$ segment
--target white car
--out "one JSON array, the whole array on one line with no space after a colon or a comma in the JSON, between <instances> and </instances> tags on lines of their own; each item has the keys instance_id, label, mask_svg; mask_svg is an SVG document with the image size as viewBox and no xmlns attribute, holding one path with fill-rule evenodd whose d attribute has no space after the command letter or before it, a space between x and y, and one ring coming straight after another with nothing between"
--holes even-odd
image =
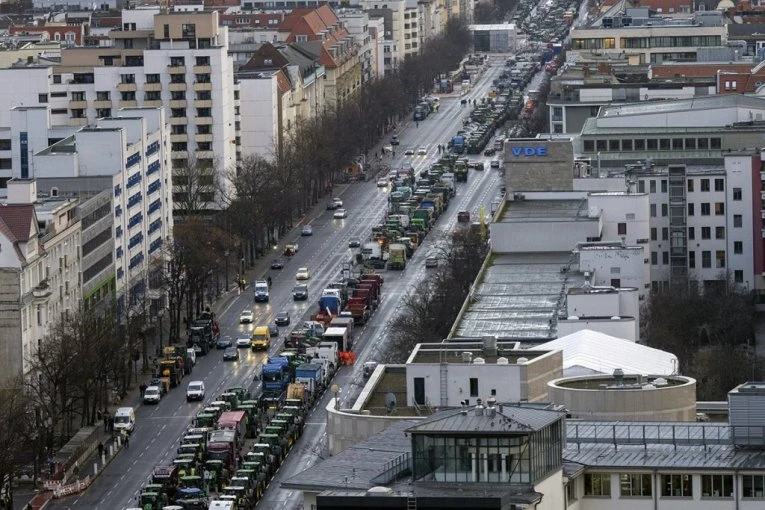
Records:
<instances>
[{"instance_id":1,"label":"white car","mask_svg":"<svg viewBox=\"0 0 765 510\"><path fill-rule=\"evenodd\" d=\"M147 404L158 404L161 398L161 392L160 387L156 385L152 385L147 387L144 391L143 402Z\"/></svg>"},{"instance_id":2,"label":"white car","mask_svg":"<svg viewBox=\"0 0 765 510\"><path fill-rule=\"evenodd\" d=\"M337 209L332 216L336 219L342 219L347 217L347 213L346 209L342 208L339 209Z\"/></svg>"},{"instance_id":3,"label":"white car","mask_svg":"<svg viewBox=\"0 0 765 510\"><path fill-rule=\"evenodd\" d=\"M205 386L203 381L191 381L188 385L187 389L186 398L187 402L196 400L200 401L204 400L205 396Z\"/></svg>"},{"instance_id":4,"label":"white car","mask_svg":"<svg viewBox=\"0 0 765 510\"><path fill-rule=\"evenodd\" d=\"M310 279L310 273L307 267L302 267L297 270L296 276L296 280L306 280Z\"/></svg>"},{"instance_id":5,"label":"white car","mask_svg":"<svg viewBox=\"0 0 765 510\"><path fill-rule=\"evenodd\" d=\"M250 310L244 310L240 315L240 316L239 320L240 324L247 323L253 323L254 319L254 315L252 311Z\"/></svg>"},{"instance_id":6,"label":"white car","mask_svg":"<svg viewBox=\"0 0 765 510\"><path fill-rule=\"evenodd\" d=\"M251 338L237 338L236 342L236 346L240 348L245 347L250 347L251 342Z\"/></svg>"},{"instance_id":7,"label":"white car","mask_svg":"<svg viewBox=\"0 0 765 510\"><path fill-rule=\"evenodd\" d=\"M382 147L384 148L382 149L384 153L392 153L393 151L393 146L390 144L388 144Z\"/></svg>"},{"instance_id":8,"label":"white car","mask_svg":"<svg viewBox=\"0 0 765 510\"><path fill-rule=\"evenodd\" d=\"M312 234L312 226L310 225L307 225L303 226L301 233L302 236L311 236Z\"/></svg>"},{"instance_id":9,"label":"white car","mask_svg":"<svg viewBox=\"0 0 765 510\"><path fill-rule=\"evenodd\" d=\"M423 146L419 148L417 152L418 155L427 155L428 153L428 148Z\"/></svg>"},{"instance_id":10,"label":"white car","mask_svg":"<svg viewBox=\"0 0 765 510\"><path fill-rule=\"evenodd\" d=\"M415 149L411 147L405 150L404 155L408 156L416 154L415 153Z\"/></svg>"},{"instance_id":11,"label":"white car","mask_svg":"<svg viewBox=\"0 0 765 510\"><path fill-rule=\"evenodd\" d=\"M388 187L389 183L389 180L387 179L379 179L376 184L378 188L383 188Z\"/></svg>"},{"instance_id":12,"label":"white car","mask_svg":"<svg viewBox=\"0 0 765 510\"><path fill-rule=\"evenodd\" d=\"M335 197L334 199L333 197L333 202L336 208L342 208L343 206L343 202L341 198L337 197Z\"/></svg>"}]
</instances>

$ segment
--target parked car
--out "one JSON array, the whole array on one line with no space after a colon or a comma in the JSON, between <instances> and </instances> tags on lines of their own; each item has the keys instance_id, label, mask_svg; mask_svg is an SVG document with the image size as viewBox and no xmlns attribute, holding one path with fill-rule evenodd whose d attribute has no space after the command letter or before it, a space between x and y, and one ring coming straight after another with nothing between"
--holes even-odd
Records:
<instances>
[{"instance_id":1,"label":"parked car","mask_svg":"<svg viewBox=\"0 0 765 510\"><path fill-rule=\"evenodd\" d=\"M344 204L343 203L342 199L338 197L332 198L336 208L342 208Z\"/></svg>"},{"instance_id":2,"label":"parked car","mask_svg":"<svg viewBox=\"0 0 765 510\"><path fill-rule=\"evenodd\" d=\"M253 323L254 317L254 313L250 310L245 310L241 312L239 320L240 324L249 323Z\"/></svg>"},{"instance_id":3,"label":"parked car","mask_svg":"<svg viewBox=\"0 0 765 510\"><path fill-rule=\"evenodd\" d=\"M361 242L359 238L357 237L351 237L348 244L349 248L357 248L361 246Z\"/></svg>"},{"instance_id":4,"label":"parked car","mask_svg":"<svg viewBox=\"0 0 765 510\"><path fill-rule=\"evenodd\" d=\"M161 398L161 391L159 386L153 385L148 387L144 390L143 401L146 404L158 404Z\"/></svg>"},{"instance_id":5,"label":"parked car","mask_svg":"<svg viewBox=\"0 0 765 510\"><path fill-rule=\"evenodd\" d=\"M335 210L337 207L334 201L330 200L327 202L326 209L327 210Z\"/></svg>"},{"instance_id":6,"label":"parked car","mask_svg":"<svg viewBox=\"0 0 765 510\"><path fill-rule=\"evenodd\" d=\"M187 387L186 398L187 402L192 401L200 401L204 400L205 396L205 386L203 381L190 381Z\"/></svg>"},{"instance_id":7,"label":"parked car","mask_svg":"<svg viewBox=\"0 0 765 510\"><path fill-rule=\"evenodd\" d=\"M278 313L277 314L275 318L275 324L278 326L286 326L290 324L290 313L287 311L282 311Z\"/></svg>"},{"instance_id":8,"label":"parked car","mask_svg":"<svg viewBox=\"0 0 765 510\"><path fill-rule=\"evenodd\" d=\"M226 361L238 361L239 359L239 352L237 348L233 347L229 347L224 351L223 360Z\"/></svg>"},{"instance_id":9,"label":"parked car","mask_svg":"<svg viewBox=\"0 0 765 510\"><path fill-rule=\"evenodd\" d=\"M302 236L311 236L312 234L312 226L310 225L307 225L303 226L301 233Z\"/></svg>"},{"instance_id":10,"label":"parked car","mask_svg":"<svg viewBox=\"0 0 765 510\"><path fill-rule=\"evenodd\" d=\"M236 347L241 348L245 347L249 347L251 342L250 338L237 338L236 343Z\"/></svg>"},{"instance_id":11,"label":"parked car","mask_svg":"<svg viewBox=\"0 0 765 510\"><path fill-rule=\"evenodd\" d=\"M383 147L382 149L384 153L392 153L393 151L393 145L389 144L388 144L384 146Z\"/></svg>"},{"instance_id":12,"label":"parked car","mask_svg":"<svg viewBox=\"0 0 765 510\"><path fill-rule=\"evenodd\" d=\"M342 208L338 209L334 212L333 217L335 219L343 219L347 217L347 213L346 209Z\"/></svg>"},{"instance_id":13,"label":"parked car","mask_svg":"<svg viewBox=\"0 0 765 510\"><path fill-rule=\"evenodd\" d=\"M434 268L438 267L438 258L434 255L428 255L425 260L425 267L428 268Z\"/></svg>"},{"instance_id":14,"label":"parked car","mask_svg":"<svg viewBox=\"0 0 765 510\"><path fill-rule=\"evenodd\" d=\"M276 259L274 259L270 267L274 270L279 270L283 269L284 265L280 260Z\"/></svg>"},{"instance_id":15,"label":"parked car","mask_svg":"<svg viewBox=\"0 0 765 510\"><path fill-rule=\"evenodd\" d=\"M302 267L300 268L299 268L296 274L296 280L306 280L310 279L310 273L307 267Z\"/></svg>"},{"instance_id":16,"label":"parked car","mask_svg":"<svg viewBox=\"0 0 765 510\"><path fill-rule=\"evenodd\" d=\"M216 348L219 349L224 349L232 346L233 344L231 337L227 336L220 336L216 343Z\"/></svg>"},{"instance_id":17,"label":"parked car","mask_svg":"<svg viewBox=\"0 0 765 510\"><path fill-rule=\"evenodd\" d=\"M300 284L295 286L292 291L293 296L293 300L297 301L298 300L308 300L308 286L304 284Z\"/></svg>"}]
</instances>

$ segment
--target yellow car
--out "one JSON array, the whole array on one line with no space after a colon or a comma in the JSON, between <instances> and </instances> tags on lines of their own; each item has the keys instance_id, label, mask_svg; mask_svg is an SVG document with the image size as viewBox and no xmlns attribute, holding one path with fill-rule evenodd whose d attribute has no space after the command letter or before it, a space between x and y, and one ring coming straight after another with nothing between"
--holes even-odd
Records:
<instances>
[{"instance_id":1,"label":"yellow car","mask_svg":"<svg viewBox=\"0 0 765 510\"><path fill-rule=\"evenodd\" d=\"M270 332L268 326L259 326L254 329L251 338L251 346L252 350L268 350L270 346Z\"/></svg>"}]
</instances>

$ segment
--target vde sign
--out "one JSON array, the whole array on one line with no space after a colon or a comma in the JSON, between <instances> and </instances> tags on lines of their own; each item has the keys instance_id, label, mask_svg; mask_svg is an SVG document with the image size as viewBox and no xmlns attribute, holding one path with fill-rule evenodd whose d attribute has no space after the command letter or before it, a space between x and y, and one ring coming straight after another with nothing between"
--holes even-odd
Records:
<instances>
[{"instance_id":1,"label":"vde sign","mask_svg":"<svg viewBox=\"0 0 765 510\"><path fill-rule=\"evenodd\" d=\"M513 156L518 157L524 156L527 157L544 157L548 156L548 151L547 147L543 146L536 147L512 147L511 149Z\"/></svg>"}]
</instances>

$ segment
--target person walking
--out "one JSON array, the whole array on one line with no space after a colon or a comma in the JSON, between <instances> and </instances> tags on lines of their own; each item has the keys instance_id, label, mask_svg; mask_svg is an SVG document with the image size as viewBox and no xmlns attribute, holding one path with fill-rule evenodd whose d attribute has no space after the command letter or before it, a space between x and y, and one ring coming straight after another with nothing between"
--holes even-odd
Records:
<instances>
[{"instance_id":1,"label":"person walking","mask_svg":"<svg viewBox=\"0 0 765 510\"><path fill-rule=\"evenodd\" d=\"M109 430L110 432L114 432L114 417L109 416Z\"/></svg>"},{"instance_id":2,"label":"person walking","mask_svg":"<svg viewBox=\"0 0 765 510\"><path fill-rule=\"evenodd\" d=\"M104 446L102 442L99 442L97 448L98 448L99 458L103 457L104 451Z\"/></svg>"},{"instance_id":3,"label":"person walking","mask_svg":"<svg viewBox=\"0 0 765 510\"><path fill-rule=\"evenodd\" d=\"M124 435L124 440L125 448L128 449L129 449L129 439L130 435L129 432L125 432Z\"/></svg>"},{"instance_id":4,"label":"person walking","mask_svg":"<svg viewBox=\"0 0 765 510\"><path fill-rule=\"evenodd\" d=\"M140 395L142 399L143 398L146 390L147 388L147 386L145 382L142 382L139 387L140 391Z\"/></svg>"},{"instance_id":5,"label":"person walking","mask_svg":"<svg viewBox=\"0 0 765 510\"><path fill-rule=\"evenodd\" d=\"M104 433L108 432L109 419L108 412L104 412L103 417Z\"/></svg>"}]
</instances>

